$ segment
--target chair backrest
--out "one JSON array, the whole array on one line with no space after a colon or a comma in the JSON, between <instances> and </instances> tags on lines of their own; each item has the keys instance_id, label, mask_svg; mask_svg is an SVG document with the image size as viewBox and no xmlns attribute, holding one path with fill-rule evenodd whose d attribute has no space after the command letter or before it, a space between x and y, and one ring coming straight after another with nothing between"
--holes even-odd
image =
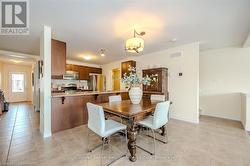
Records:
<instances>
[{"instance_id":1,"label":"chair backrest","mask_svg":"<svg viewBox=\"0 0 250 166\"><path fill-rule=\"evenodd\" d=\"M151 95L150 99L152 100L150 101L163 101L161 102L166 101L165 99L165 95Z\"/></svg>"},{"instance_id":2,"label":"chair backrest","mask_svg":"<svg viewBox=\"0 0 250 166\"><path fill-rule=\"evenodd\" d=\"M90 103L87 103L88 117L88 128L92 130L94 132L100 136L105 132L105 119L104 114L103 107Z\"/></svg>"},{"instance_id":3,"label":"chair backrest","mask_svg":"<svg viewBox=\"0 0 250 166\"><path fill-rule=\"evenodd\" d=\"M161 102L156 105L156 107L153 118L153 126L156 130L157 129L165 125L166 123L167 125L168 119L168 114L170 105L170 101L163 101L165 102Z\"/></svg>"},{"instance_id":4,"label":"chair backrest","mask_svg":"<svg viewBox=\"0 0 250 166\"><path fill-rule=\"evenodd\" d=\"M116 95L112 96L109 96L109 102L117 102L122 101L121 95Z\"/></svg>"}]
</instances>

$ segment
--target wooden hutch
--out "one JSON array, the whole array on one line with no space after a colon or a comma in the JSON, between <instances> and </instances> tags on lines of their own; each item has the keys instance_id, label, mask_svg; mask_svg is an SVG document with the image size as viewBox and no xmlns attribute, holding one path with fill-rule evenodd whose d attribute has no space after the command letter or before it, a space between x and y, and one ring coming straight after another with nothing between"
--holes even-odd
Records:
<instances>
[{"instance_id":1,"label":"wooden hutch","mask_svg":"<svg viewBox=\"0 0 250 166\"><path fill-rule=\"evenodd\" d=\"M143 85L143 98L146 99L150 99L150 96L153 94L165 95L167 100L169 99L168 84L168 69L166 68L154 68L150 69L146 69L142 70L143 76L149 75L154 75L156 79L154 83L153 81L150 86Z\"/></svg>"}]
</instances>

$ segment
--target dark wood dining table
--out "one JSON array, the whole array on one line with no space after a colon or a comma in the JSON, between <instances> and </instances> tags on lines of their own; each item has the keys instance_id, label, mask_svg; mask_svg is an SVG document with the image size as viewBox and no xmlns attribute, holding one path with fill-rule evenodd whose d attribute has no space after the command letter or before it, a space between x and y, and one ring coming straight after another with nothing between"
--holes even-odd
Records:
<instances>
[{"instance_id":1,"label":"dark wood dining table","mask_svg":"<svg viewBox=\"0 0 250 166\"><path fill-rule=\"evenodd\" d=\"M132 104L130 100L124 100L120 102L103 103L97 104L103 107L104 111L105 112L122 118L122 119L127 121L128 129L128 147L130 154L130 158L129 156L130 161L136 161L136 143L137 131L136 122L140 121L148 116L152 115L158 102L153 102L149 100L143 100L138 104ZM165 133L165 126L163 126L162 129L162 135L166 134Z\"/></svg>"}]
</instances>

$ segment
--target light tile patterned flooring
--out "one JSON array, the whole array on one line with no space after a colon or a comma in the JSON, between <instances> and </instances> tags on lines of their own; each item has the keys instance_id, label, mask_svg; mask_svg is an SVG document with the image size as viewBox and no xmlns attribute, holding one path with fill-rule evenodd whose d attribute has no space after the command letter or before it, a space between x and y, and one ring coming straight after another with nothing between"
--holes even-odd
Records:
<instances>
[{"instance_id":1,"label":"light tile patterned flooring","mask_svg":"<svg viewBox=\"0 0 250 166\"><path fill-rule=\"evenodd\" d=\"M164 144L157 142L157 152L156 156L151 156L139 149L137 151L138 160L134 163L130 162L127 158L123 158L112 165L122 166L126 165L130 166L135 165L144 166L155 165L200 166L222 166L226 165L237 166L250 166L250 137L242 128L239 122L209 117L202 116L199 125L193 124L171 119L168 126L169 140L169 144ZM0 165L19 165L70 166L87 165L91 166L100 165L100 148L92 153L87 153L87 131L86 126L82 126L54 134L52 137L44 139L39 135L39 113L33 111L32 105L26 103L10 104L10 111L1 117L0 124ZM107 163L112 157L120 155L126 151L125 142L123 137L117 135L111 138L110 146L105 146L105 156L104 163ZM137 138L137 143L148 149L153 149L153 140L141 135ZM90 145L92 146L100 142L98 137L92 134Z\"/></svg>"}]
</instances>

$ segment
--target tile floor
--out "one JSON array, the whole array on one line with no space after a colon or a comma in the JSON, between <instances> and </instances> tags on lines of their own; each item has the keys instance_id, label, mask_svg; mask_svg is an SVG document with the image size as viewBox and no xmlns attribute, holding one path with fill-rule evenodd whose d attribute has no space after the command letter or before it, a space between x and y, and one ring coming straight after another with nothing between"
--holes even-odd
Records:
<instances>
[{"instance_id":1,"label":"tile floor","mask_svg":"<svg viewBox=\"0 0 250 166\"><path fill-rule=\"evenodd\" d=\"M112 165L122 166L126 165L130 166L135 165L145 166L154 165L201 166L222 166L226 165L237 166L250 166L250 137L242 128L239 122L209 117L202 116L199 125L193 124L171 119L168 127L169 137L169 144L164 144L157 142L157 156L151 156L139 149L137 151L138 160L134 163L130 162L127 158L123 158ZM87 165L91 166L100 165L100 150L98 149L92 153L87 153L87 131L86 126L82 126L54 134L52 137L44 139L39 135L39 113L34 112L31 105L27 103L10 104L10 111L1 117L0 124L0 165L19 165L70 166ZM110 143L112 147L106 146L104 155L105 155L103 163L107 163L112 157L117 156L126 152L126 147L124 138L118 135L112 138ZM153 144L152 139L139 135L136 142L148 149L153 149ZM99 139L95 135L91 135L90 145L92 146L98 143Z\"/></svg>"}]
</instances>

